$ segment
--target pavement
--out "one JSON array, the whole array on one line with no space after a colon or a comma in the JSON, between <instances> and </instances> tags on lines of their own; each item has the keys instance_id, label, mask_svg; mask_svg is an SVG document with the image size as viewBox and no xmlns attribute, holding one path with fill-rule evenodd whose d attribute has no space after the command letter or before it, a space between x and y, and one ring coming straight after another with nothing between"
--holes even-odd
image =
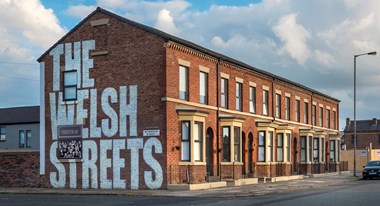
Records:
<instances>
[{"instance_id":1,"label":"pavement","mask_svg":"<svg viewBox=\"0 0 380 206\"><path fill-rule=\"evenodd\" d=\"M361 177L354 177L351 172L341 172L343 173L321 174L314 176L307 176L303 179L272 183L259 181L259 183L254 185L248 185L236 187L229 187L212 189L202 190L183 191L159 190L115 190L81 189L64 189L42 188L0 188L0 194L49 194L72 195L113 195L136 196L164 196L171 197L169 196L180 197L244 197L265 195L270 194L281 193L299 190L320 189L335 185L342 185L349 182L359 180Z\"/></svg>"}]
</instances>

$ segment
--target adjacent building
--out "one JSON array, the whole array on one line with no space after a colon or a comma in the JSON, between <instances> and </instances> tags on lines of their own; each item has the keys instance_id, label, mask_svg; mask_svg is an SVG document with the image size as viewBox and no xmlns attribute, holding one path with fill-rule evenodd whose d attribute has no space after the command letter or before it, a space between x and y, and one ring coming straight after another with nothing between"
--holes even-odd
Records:
<instances>
[{"instance_id":1,"label":"adjacent building","mask_svg":"<svg viewBox=\"0 0 380 206\"><path fill-rule=\"evenodd\" d=\"M98 8L55 44L40 57L41 79L41 141L45 148L41 150L41 174L45 175L51 186L57 188L148 189L167 188L168 184L201 183L206 181L280 175L307 174L317 167L319 171L325 171L329 165L339 166L339 136L338 132L339 100L310 88L251 66L198 45L147 26L129 20L103 9Z\"/></svg>"},{"instance_id":2,"label":"adjacent building","mask_svg":"<svg viewBox=\"0 0 380 206\"><path fill-rule=\"evenodd\" d=\"M370 144L373 149L380 149L380 121L376 118L371 119L373 120L357 120L356 123L356 128L357 140L356 144L357 149L364 150L369 150L370 146ZM354 149L354 121L350 120L350 118L347 118L346 121L346 126L345 126L343 138L344 144L347 150Z\"/></svg>"},{"instance_id":3,"label":"adjacent building","mask_svg":"<svg viewBox=\"0 0 380 206\"><path fill-rule=\"evenodd\" d=\"M16 150L20 151L31 150L39 150L40 135L39 130L40 115L39 106L30 106L28 107L2 108L0 110L0 151L7 150Z\"/></svg>"}]
</instances>

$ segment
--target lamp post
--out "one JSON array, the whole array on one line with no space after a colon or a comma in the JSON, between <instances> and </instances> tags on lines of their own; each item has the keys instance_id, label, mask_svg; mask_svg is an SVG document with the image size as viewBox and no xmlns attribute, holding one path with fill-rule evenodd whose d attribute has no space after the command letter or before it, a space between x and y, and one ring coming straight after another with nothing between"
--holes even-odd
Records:
<instances>
[{"instance_id":1,"label":"lamp post","mask_svg":"<svg viewBox=\"0 0 380 206\"><path fill-rule=\"evenodd\" d=\"M375 51L372 52L355 55L354 56L354 176L356 177L356 144L357 140L356 129L356 58L360 56L367 55L373 55L373 56L377 54L377 52Z\"/></svg>"}]
</instances>

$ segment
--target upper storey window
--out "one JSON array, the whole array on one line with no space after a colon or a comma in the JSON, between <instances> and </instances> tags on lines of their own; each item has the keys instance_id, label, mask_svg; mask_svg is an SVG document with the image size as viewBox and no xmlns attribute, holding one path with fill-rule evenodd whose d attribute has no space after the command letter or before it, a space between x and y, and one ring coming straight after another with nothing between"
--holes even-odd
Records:
<instances>
[{"instance_id":1,"label":"upper storey window","mask_svg":"<svg viewBox=\"0 0 380 206\"><path fill-rule=\"evenodd\" d=\"M179 71L179 87L180 85L179 92L179 98L183 100L188 100L189 98L189 89L188 85L189 80L188 75L188 67L182 66L180 66Z\"/></svg>"}]
</instances>

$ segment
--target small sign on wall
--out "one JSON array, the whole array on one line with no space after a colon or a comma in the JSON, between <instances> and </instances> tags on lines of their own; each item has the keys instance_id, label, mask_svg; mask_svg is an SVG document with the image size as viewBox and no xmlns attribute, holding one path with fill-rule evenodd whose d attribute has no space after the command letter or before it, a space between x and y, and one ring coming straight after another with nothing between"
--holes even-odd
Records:
<instances>
[{"instance_id":1,"label":"small sign on wall","mask_svg":"<svg viewBox=\"0 0 380 206\"><path fill-rule=\"evenodd\" d=\"M380 156L380 151L376 151L376 155L379 156Z\"/></svg>"},{"instance_id":2,"label":"small sign on wall","mask_svg":"<svg viewBox=\"0 0 380 206\"><path fill-rule=\"evenodd\" d=\"M160 136L160 130L143 130L143 136L154 137Z\"/></svg>"},{"instance_id":3,"label":"small sign on wall","mask_svg":"<svg viewBox=\"0 0 380 206\"><path fill-rule=\"evenodd\" d=\"M366 150L362 150L360 153L361 156L363 157L367 156L367 151Z\"/></svg>"},{"instance_id":4,"label":"small sign on wall","mask_svg":"<svg viewBox=\"0 0 380 206\"><path fill-rule=\"evenodd\" d=\"M60 125L62 126L58 126L58 148L57 155L58 159L81 159L82 157L82 130L83 126L81 125Z\"/></svg>"}]
</instances>

